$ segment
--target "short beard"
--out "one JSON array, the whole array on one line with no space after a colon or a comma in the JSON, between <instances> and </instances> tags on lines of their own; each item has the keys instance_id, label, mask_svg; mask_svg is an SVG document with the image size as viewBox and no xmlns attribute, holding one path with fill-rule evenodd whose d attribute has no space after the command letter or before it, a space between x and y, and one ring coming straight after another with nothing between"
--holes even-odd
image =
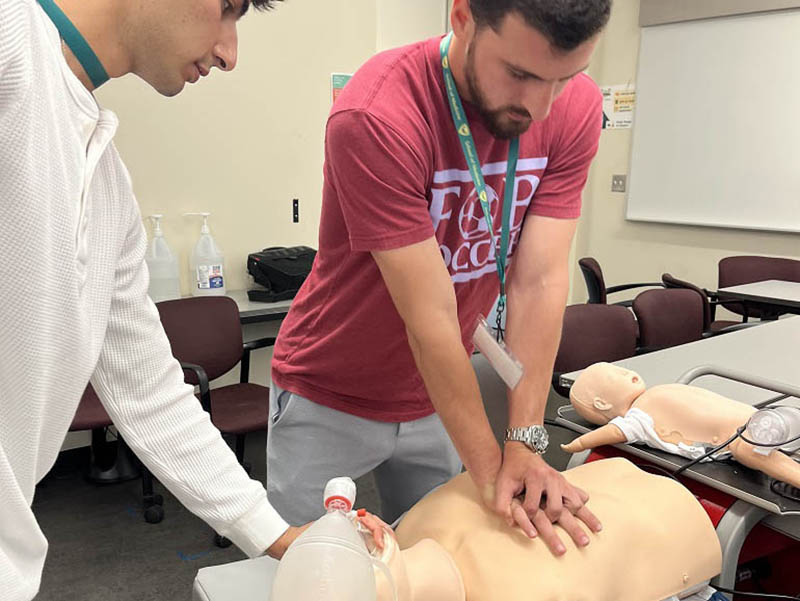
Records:
<instances>
[{"instance_id":1,"label":"short beard","mask_svg":"<svg viewBox=\"0 0 800 601\"><path fill-rule=\"evenodd\" d=\"M473 103L491 134L498 139L509 140L516 138L527 131L531 124L531 120L514 123L503 122L503 116L510 110L520 113L528 113L524 108L510 105L493 110L489 108L487 100L480 88L475 67L474 46L474 41L468 46L465 69L465 76L469 92Z\"/></svg>"}]
</instances>

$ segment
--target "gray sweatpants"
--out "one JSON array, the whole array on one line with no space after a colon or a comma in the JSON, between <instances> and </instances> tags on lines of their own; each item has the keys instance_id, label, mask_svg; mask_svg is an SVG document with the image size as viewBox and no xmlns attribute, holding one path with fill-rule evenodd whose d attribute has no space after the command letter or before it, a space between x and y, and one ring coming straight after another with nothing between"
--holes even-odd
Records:
<instances>
[{"instance_id":1,"label":"gray sweatpants","mask_svg":"<svg viewBox=\"0 0 800 601\"><path fill-rule=\"evenodd\" d=\"M347 476L355 479L373 470L382 503L382 519L388 523L393 522L432 489L460 473L462 465L456 450L437 415L399 424L369 420L325 407L298 395L281 389L273 383L271 387L267 452L267 489L269 501L285 520L293 525L301 525L318 518L325 512L322 506L324 486L332 477Z\"/></svg>"}]
</instances>

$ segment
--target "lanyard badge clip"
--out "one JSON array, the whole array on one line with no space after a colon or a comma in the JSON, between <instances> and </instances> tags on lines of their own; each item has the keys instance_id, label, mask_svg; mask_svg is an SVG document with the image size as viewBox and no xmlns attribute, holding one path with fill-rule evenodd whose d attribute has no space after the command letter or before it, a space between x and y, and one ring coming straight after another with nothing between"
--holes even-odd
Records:
<instances>
[{"instance_id":1,"label":"lanyard badge clip","mask_svg":"<svg viewBox=\"0 0 800 601\"><path fill-rule=\"evenodd\" d=\"M492 332L489 325L483 316L479 316L473 338L474 345L487 360L511 391L519 384L524 372L522 364L517 360L502 340L498 340Z\"/></svg>"}]
</instances>

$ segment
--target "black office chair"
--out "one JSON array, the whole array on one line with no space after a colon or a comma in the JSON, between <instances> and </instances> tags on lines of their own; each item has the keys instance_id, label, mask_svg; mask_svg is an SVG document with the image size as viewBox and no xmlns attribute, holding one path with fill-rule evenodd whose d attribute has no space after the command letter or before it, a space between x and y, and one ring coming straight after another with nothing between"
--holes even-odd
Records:
<instances>
[{"instance_id":1,"label":"black office chair","mask_svg":"<svg viewBox=\"0 0 800 601\"><path fill-rule=\"evenodd\" d=\"M607 299L608 295L637 288L646 287L663 287L663 283L659 282L625 284L608 287L606 287L602 270L597 260L592 257L583 257L578 262L586 283L588 294L588 303L593 304L607 304ZM630 300L619 301L613 304L630 307L634 301Z\"/></svg>"}]
</instances>

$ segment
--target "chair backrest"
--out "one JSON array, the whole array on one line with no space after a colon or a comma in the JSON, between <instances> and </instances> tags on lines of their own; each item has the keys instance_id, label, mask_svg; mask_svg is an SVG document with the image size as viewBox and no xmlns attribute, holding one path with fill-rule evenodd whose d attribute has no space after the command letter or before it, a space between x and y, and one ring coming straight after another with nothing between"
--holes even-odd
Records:
<instances>
[{"instance_id":1,"label":"chair backrest","mask_svg":"<svg viewBox=\"0 0 800 601\"><path fill-rule=\"evenodd\" d=\"M732 256L721 259L718 264L718 278L719 288L723 288L773 279L800 282L800 261L793 259L758 256ZM748 305L746 311L741 303L722 303L725 308L740 315L746 314L750 317L760 318L766 313L762 309Z\"/></svg>"},{"instance_id":2,"label":"chair backrest","mask_svg":"<svg viewBox=\"0 0 800 601\"><path fill-rule=\"evenodd\" d=\"M703 304L698 294L692 289L651 289L641 293L634 299L632 307L638 321L640 347L652 350L675 346L701 339L703 334Z\"/></svg>"},{"instance_id":3,"label":"chair backrest","mask_svg":"<svg viewBox=\"0 0 800 601\"><path fill-rule=\"evenodd\" d=\"M703 303L703 331L710 331L712 320L712 313L709 299L705 291L690 282L678 279L668 273L662 274L662 281L667 289L673 288L693 290L699 295Z\"/></svg>"},{"instance_id":4,"label":"chair backrest","mask_svg":"<svg viewBox=\"0 0 800 601\"><path fill-rule=\"evenodd\" d=\"M633 315L629 309L617 305L595 304L568 305L565 311L561 339L554 366L554 373L557 375L585 368L599 361L612 362L630 357L635 354L637 340L636 323ZM568 391L559 385L554 376L554 387L561 396L568 396Z\"/></svg>"},{"instance_id":5,"label":"chair backrest","mask_svg":"<svg viewBox=\"0 0 800 601\"><path fill-rule=\"evenodd\" d=\"M232 298L221 296L185 298L162 302L157 304L163 326L171 345L173 354L179 361L196 364L204 368L210 381L224 374L238 364L243 355L243 341L238 307ZM196 384L194 376L187 371L187 382Z\"/></svg>"},{"instance_id":6,"label":"chair backrest","mask_svg":"<svg viewBox=\"0 0 800 601\"><path fill-rule=\"evenodd\" d=\"M91 384L88 384L83 394L76 412L68 431L78 431L91 430L112 425L112 421L102 404Z\"/></svg>"},{"instance_id":7,"label":"chair backrest","mask_svg":"<svg viewBox=\"0 0 800 601\"><path fill-rule=\"evenodd\" d=\"M607 300L606 288L603 275L602 270L597 260L592 257L583 257L578 262L586 283L588 294L588 303L595 304L605 304Z\"/></svg>"}]
</instances>

